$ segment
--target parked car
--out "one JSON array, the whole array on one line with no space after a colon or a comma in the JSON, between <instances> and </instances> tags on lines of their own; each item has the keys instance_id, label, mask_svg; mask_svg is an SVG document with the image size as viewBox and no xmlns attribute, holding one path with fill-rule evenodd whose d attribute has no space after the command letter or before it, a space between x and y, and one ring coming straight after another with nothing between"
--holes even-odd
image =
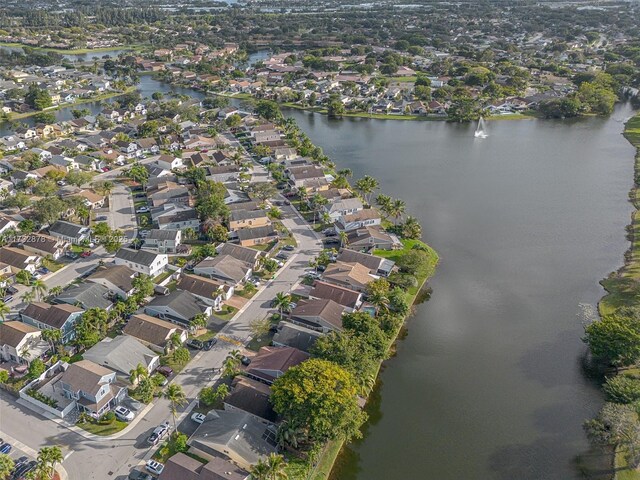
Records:
<instances>
[{"instance_id":1,"label":"parked car","mask_svg":"<svg viewBox=\"0 0 640 480\"><path fill-rule=\"evenodd\" d=\"M241 359L241 361L242 365L246 366L250 365L251 361L251 359L250 358L246 356L242 356Z\"/></svg>"},{"instance_id":2,"label":"parked car","mask_svg":"<svg viewBox=\"0 0 640 480\"><path fill-rule=\"evenodd\" d=\"M318 272L314 270L308 270L306 271L305 272L305 276L312 278L317 279L321 278L321 274Z\"/></svg>"},{"instance_id":3,"label":"parked car","mask_svg":"<svg viewBox=\"0 0 640 480\"><path fill-rule=\"evenodd\" d=\"M114 410L116 417L122 421L130 421L134 419L134 413L130 410L122 406L117 406Z\"/></svg>"},{"instance_id":4,"label":"parked car","mask_svg":"<svg viewBox=\"0 0 640 480\"><path fill-rule=\"evenodd\" d=\"M328 246L333 245L339 245L341 244L341 240L338 238L332 237L334 238L327 238L323 239L323 241L324 245Z\"/></svg>"},{"instance_id":5,"label":"parked car","mask_svg":"<svg viewBox=\"0 0 640 480\"><path fill-rule=\"evenodd\" d=\"M90 251L83 251L80 255L80 257L85 258L86 258L92 255L92 252Z\"/></svg>"},{"instance_id":6,"label":"parked car","mask_svg":"<svg viewBox=\"0 0 640 480\"><path fill-rule=\"evenodd\" d=\"M335 229L330 228L332 229L326 229L322 232L325 236L330 237L334 237L338 235L338 234L335 230Z\"/></svg>"},{"instance_id":7,"label":"parked car","mask_svg":"<svg viewBox=\"0 0 640 480\"><path fill-rule=\"evenodd\" d=\"M166 377L170 377L173 373L173 369L167 366L161 366L156 369L156 372Z\"/></svg>"},{"instance_id":8,"label":"parked car","mask_svg":"<svg viewBox=\"0 0 640 480\"><path fill-rule=\"evenodd\" d=\"M148 473L137 470L132 470L128 476L128 480L153 480L153 477Z\"/></svg>"},{"instance_id":9,"label":"parked car","mask_svg":"<svg viewBox=\"0 0 640 480\"><path fill-rule=\"evenodd\" d=\"M324 272L326 270L326 266L324 265L317 265L317 267L316 268L318 272Z\"/></svg>"},{"instance_id":10,"label":"parked car","mask_svg":"<svg viewBox=\"0 0 640 480\"><path fill-rule=\"evenodd\" d=\"M151 435L147 439L147 443L153 445L157 445L161 439L168 435L170 430L170 426L169 422L165 422L154 429Z\"/></svg>"},{"instance_id":11,"label":"parked car","mask_svg":"<svg viewBox=\"0 0 640 480\"><path fill-rule=\"evenodd\" d=\"M12 446L8 443L6 442L1 445L0 446L0 453L7 454L12 450Z\"/></svg>"},{"instance_id":12,"label":"parked car","mask_svg":"<svg viewBox=\"0 0 640 480\"><path fill-rule=\"evenodd\" d=\"M21 457L14 461L14 472L22 466L27 464L28 462L28 457L24 456L21 456Z\"/></svg>"},{"instance_id":13,"label":"parked car","mask_svg":"<svg viewBox=\"0 0 640 480\"><path fill-rule=\"evenodd\" d=\"M287 260L289 257L286 253L281 251L276 256L276 258L284 260Z\"/></svg>"},{"instance_id":14,"label":"parked car","mask_svg":"<svg viewBox=\"0 0 640 480\"><path fill-rule=\"evenodd\" d=\"M199 424L201 424L205 421L206 417L204 414L196 412L191 415L191 420Z\"/></svg>"},{"instance_id":15,"label":"parked car","mask_svg":"<svg viewBox=\"0 0 640 480\"><path fill-rule=\"evenodd\" d=\"M97 216L95 219L95 221L105 221L109 218L105 215L100 215L102 216Z\"/></svg>"},{"instance_id":16,"label":"parked car","mask_svg":"<svg viewBox=\"0 0 640 480\"><path fill-rule=\"evenodd\" d=\"M136 213L140 214L143 213L148 213L150 211L149 207L143 206L136 210Z\"/></svg>"},{"instance_id":17,"label":"parked car","mask_svg":"<svg viewBox=\"0 0 640 480\"><path fill-rule=\"evenodd\" d=\"M261 284L260 279L256 277L253 277L248 280L248 281L254 285L254 286L259 287Z\"/></svg>"},{"instance_id":18,"label":"parked car","mask_svg":"<svg viewBox=\"0 0 640 480\"><path fill-rule=\"evenodd\" d=\"M206 351L207 351L211 350L213 346L217 343L217 338L213 338L203 342L203 346L202 349Z\"/></svg>"},{"instance_id":19,"label":"parked car","mask_svg":"<svg viewBox=\"0 0 640 480\"><path fill-rule=\"evenodd\" d=\"M153 460L148 460L145 467L150 472L155 474L160 475L164 469L164 464L158 462Z\"/></svg>"},{"instance_id":20,"label":"parked car","mask_svg":"<svg viewBox=\"0 0 640 480\"><path fill-rule=\"evenodd\" d=\"M66 186L66 182L63 180L59 180L58 182L57 180L57 185L63 187L61 186Z\"/></svg>"},{"instance_id":21,"label":"parked car","mask_svg":"<svg viewBox=\"0 0 640 480\"><path fill-rule=\"evenodd\" d=\"M15 470L11 477L11 480L16 480L24 478L27 474L34 470L37 466L37 461L33 460L23 465Z\"/></svg>"},{"instance_id":22,"label":"parked car","mask_svg":"<svg viewBox=\"0 0 640 480\"><path fill-rule=\"evenodd\" d=\"M32 272L32 277L36 279L40 279L42 277L42 273L41 273L37 271L36 270L33 274Z\"/></svg>"},{"instance_id":23,"label":"parked car","mask_svg":"<svg viewBox=\"0 0 640 480\"><path fill-rule=\"evenodd\" d=\"M282 248L282 250L288 251L292 251L296 248L294 246L290 245L284 245Z\"/></svg>"},{"instance_id":24,"label":"parked car","mask_svg":"<svg viewBox=\"0 0 640 480\"><path fill-rule=\"evenodd\" d=\"M73 260L75 260L79 258L79 255L77 253L71 252L67 252L65 255L69 258Z\"/></svg>"},{"instance_id":25,"label":"parked car","mask_svg":"<svg viewBox=\"0 0 640 480\"><path fill-rule=\"evenodd\" d=\"M199 350L203 349L203 342L199 340L195 339L190 339L185 342L186 347L194 349Z\"/></svg>"}]
</instances>

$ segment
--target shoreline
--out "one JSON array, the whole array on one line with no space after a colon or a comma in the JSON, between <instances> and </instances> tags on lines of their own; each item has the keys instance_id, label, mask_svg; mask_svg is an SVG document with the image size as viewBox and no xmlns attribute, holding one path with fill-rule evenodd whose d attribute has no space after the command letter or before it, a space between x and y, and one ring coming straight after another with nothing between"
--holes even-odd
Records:
<instances>
[{"instance_id":1,"label":"shoreline","mask_svg":"<svg viewBox=\"0 0 640 480\"><path fill-rule=\"evenodd\" d=\"M92 49L88 48L80 49L62 49L50 47L31 46L24 44L12 42L0 42L0 47L30 48L40 51L57 53L63 55L87 55L93 53L101 53L119 50L125 50L132 51L142 49L142 45L107 47L103 47Z\"/></svg>"},{"instance_id":2,"label":"shoreline","mask_svg":"<svg viewBox=\"0 0 640 480\"><path fill-rule=\"evenodd\" d=\"M600 318L613 313L620 308L637 304L637 299L640 294L640 143L640 113L638 113L625 123L623 135L628 142L636 149L634 163L634 181L629 193L629 200L635 208L631 215L631 221L627 228L627 237L630 242L629 248L624 254L624 264L618 269L599 282L607 293L599 301L597 307ZM613 480L640 480L640 470L629 470L624 452L616 447L613 454L612 462ZM617 370L617 375L623 374L626 369Z\"/></svg>"},{"instance_id":3,"label":"shoreline","mask_svg":"<svg viewBox=\"0 0 640 480\"><path fill-rule=\"evenodd\" d=\"M368 392L363 409L365 409L371 397L372 392L377 388L380 372L384 363L394 357L394 348L398 341L400 334L405 327L407 321L413 314L418 305L416 305L416 301L421 291L423 290L429 279L433 277L439 262L439 256L435 250L421 240L418 241L427 246L428 250L434 261L431 270L426 273L417 286L409 292L409 302L410 307L402 322L397 328L389 344L388 351L390 354L388 358L379 362L375 374L375 383L373 388ZM346 445L343 440L333 440L326 443L315 462L316 466L310 470L305 478L312 480L329 480L336 462ZM373 254L379 256L380 251L376 250ZM362 427L367 426L366 422Z\"/></svg>"}]
</instances>

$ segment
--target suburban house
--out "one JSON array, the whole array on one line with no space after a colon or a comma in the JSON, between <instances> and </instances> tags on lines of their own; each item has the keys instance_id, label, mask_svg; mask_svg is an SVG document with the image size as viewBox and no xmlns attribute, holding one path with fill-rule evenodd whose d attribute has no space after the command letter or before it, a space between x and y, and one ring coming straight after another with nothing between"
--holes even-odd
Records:
<instances>
[{"instance_id":1,"label":"suburban house","mask_svg":"<svg viewBox=\"0 0 640 480\"><path fill-rule=\"evenodd\" d=\"M121 298L126 299L134 292L133 279L137 276L137 272L125 265L120 265L110 264L112 265L99 266L86 280L93 283L99 284L107 288L110 294Z\"/></svg>"},{"instance_id":2,"label":"suburban house","mask_svg":"<svg viewBox=\"0 0 640 480\"><path fill-rule=\"evenodd\" d=\"M187 291L194 295L207 304L213 306L215 311L219 311L225 300L229 300L233 294L234 290L233 286L208 278L196 275L185 274L180 279L176 287L181 290Z\"/></svg>"},{"instance_id":3,"label":"suburban house","mask_svg":"<svg viewBox=\"0 0 640 480\"><path fill-rule=\"evenodd\" d=\"M271 225L252 228L244 228L237 231L237 234L240 245L247 247L265 244L274 241L278 240L278 234Z\"/></svg>"},{"instance_id":4,"label":"suburban house","mask_svg":"<svg viewBox=\"0 0 640 480\"><path fill-rule=\"evenodd\" d=\"M88 240L90 235L90 228L80 225L74 224L70 222L59 220L49 227L49 234L72 244L79 244L86 240Z\"/></svg>"},{"instance_id":5,"label":"suburban house","mask_svg":"<svg viewBox=\"0 0 640 480\"><path fill-rule=\"evenodd\" d=\"M340 198L340 199L328 204L324 206L324 210L330 217L334 221L338 220L340 217L356 213L364 209L364 207L360 199L356 198L346 198L344 199Z\"/></svg>"},{"instance_id":6,"label":"suburban house","mask_svg":"<svg viewBox=\"0 0 640 480\"><path fill-rule=\"evenodd\" d=\"M83 354L83 358L97 364L115 371L117 374L128 377L130 375L130 371L134 369L140 364L144 366L150 375L159 365L159 355L135 339L134 337L126 335L122 335L114 338L107 337L90 348Z\"/></svg>"},{"instance_id":7,"label":"suburban house","mask_svg":"<svg viewBox=\"0 0 640 480\"><path fill-rule=\"evenodd\" d=\"M28 364L30 361L43 355L50 347L48 343L41 339L41 331L31 325L17 321L8 321L0 323L0 358L4 361L8 361L20 364Z\"/></svg>"},{"instance_id":8,"label":"suburban house","mask_svg":"<svg viewBox=\"0 0 640 480\"><path fill-rule=\"evenodd\" d=\"M212 312L212 307L203 303L195 296L188 292L179 290L176 290L164 296L157 296L148 304L144 308L144 312L151 316L155 316L161 319L167 320L185 325L188 325L191 320L198 315L203 315L207 318L211 316Z\"/></svg>"},{"instance_id":9,"label":"suburban house","mask_svg":"<svg viewBox=\"0 0 640 480\"><path fill-rule=\"evenodd\" d=\"M1 234L8 230L13 230L17 229L19 222L13 218L9 216L4 214L0 214L0 234Z\"/></svg>"},{"instance_id":10,"label":"suburban house","mask_svg":"<svg viewBox=\"0 0 640 480\"><path fill-rule=\"evenodd\" d=\"M108 310L112 308L113 304L110 299L112 296L108 288L100 284L94 283L82 283L78 285L65 290L54 298L54 303L63 303L78 306L85 310L93 308L98 308Z\"/></svg>"},{"instance_id":11,"label":"suburban house","mask_svg":"<svg viewBox=\"0 0 640 480\"><path fill-rule=\"evenodd\" d=\"M115 254L115 265L125 265L137 272L145 274L153 278L163 272L168 262L168 257L166 254L156 253L142 249L138 250L127 248L122 248Z\"/></svg>"},{"instance_id":12,"label":"suburban house","mask_svg":"<svg viewBox=\"0 0 640 480\"><path fill-rule=\"evenodd\" d=\"M2 263L10 266L13 273L17 273L22 270L33 273L39 268L42 259L39 255L14 247L5 247L0 248L0 263Z\"/></svg>"},{"instance_id":13,"label":"suburban house","mask_svg":"<svg viewBox=\"0 0 640 480\"><path fill-rule=\"evenodd\" d=\"M158 157L156 162L160 167L169 170L171 170L175 168L179 168L183 166L183 162L181 158L175 157L173 155L163 154Z\"/></svg>"},{"instance_id":14,"label":"suburban house","mask_svg":"<svg viewBox=\"0 0 640 480\"><path fill-rule=\"evenodd\" d=\"M84 359L69 365L59 381L65 397L75 401L78 411L87 413L97 418L113 408L123 399L127 390L125 386L116 383L116 372L88 360Z\"/></svg>"},{"instance_id":15,"label":"suburban house","mask_svg":"<svg viewBox=\"0 0 640 480\"><path fill-rule=\"evenodd\" d=\"M200 220L195 209L190 207L177 205L170 203L166 203L159 207L151 210L152 220L156 223L159 229L183 230L188 228L192 228L196 231L200 231Z\"/></svg>"},{"instance_id":16,"label":"suburban house","mask_svg":"<svg viewBox=\"0 0 640 480\"><path fill-rule=\"evenodd\" d=\"M292 347L300 350L309 353L311 348L315 343L323 334L317 331L292 323L283 321L278 324L276 333L275 333L271 343L275 346L286 347Z\"/></svg>"},{"instance_id":17,"label":"suburban house","mask_svg":"<svg viewBox=\"0 0 640 480\"><path fill-rule=\"evenodd\" d=\"M75 305L61 304L52 305L47 303L39 302L32 302L26 308L21 311L20 316L21 321L42 330L52 329L61 331L61 343L67 343L73 340L76 336L75 325L80 319L84 311Z\"/></svg>"},{"instance_id":18,"label":"suburban house","mask_svg":"<svg viewBox=\"0 0 640 480\"><path fill-rule=\"evenodd\" d=\"M229 222L229 231L232 232L245 228L265 227L271 225L271 222L266 213L262 210L236 210L231 212Z\"/></svg>"},{"instance_id":19,"label":"suburban house","mask_svg":"<svg viewBox=\"0 0 640 480\"><path fill-rule=\"evenodd\" d=\"M26 251L34 253L43 257L50 257L56 260L63 256L69 247L70 245L68 241L48 235L37 233L27 234L22 242L22 248Z\"/></svg>"},{"instance_id":20,"label":"suburban house","mask_svg":"<svg viewBox=\"0 0 640 480\"><path fill-rule=\"evenodd\" d=\"M187 442L190 447L189 452L210 461L221 456L226 456L234 463L242 468L248 469L263 458L276 451L276 429L272 424L257 420L255 416L245 412L239 411L211 410L204 421L196 430Z\"/></svg>"},{"instance_id":21,"label":"suburban house","mask_svg":"<svg viewBox=\"0 0 640 480\"><path fill-rule=\"evenodd\" d=\"M245 480L249 478L249 473L226 459L218 456L212 458L205 464L183 453L179 452L172 456L165 462L163 471L158 478L160 480Z\"/></svg>"},{"instance_id":22,"label":"suburban house","mask_svg":"<svg viewBox=\"0 0 640 480\"><path fill-rule=\"evenodd\" d=\"M248 280L252 273L253 269L251 265L230 255L224 254L220 254L215 257L207 257L197 264L194 268L195 274L218 280L234 287Z\"/></svg>"},{"instance_id":23,"label":"suburban house","mask_svg":"<svg viewBox=\"0 0 640 480\"><path fill-rule=\"evenodd\" d=\"M301 363L309 358L308 354L297 349L289 347L278 347L266 346L261 347L257 355L252 359L251 364L247 367L246 374L249 378L271 385L274 381L285 373L288 369Z\"/></svg>"},{"instance_id":24,"label":"suburban house","mask_svg":"<svg viewBox=\"0 0 640 480\"><path fill-rule=\"evenodd\" d=\"M337 285L333 285L322 281L315 281L309 295L310 299L322 299L331 300L345 307L345 311L349 313L357 309L362 305L363 297L362 293L343 287Z\"/></svg>"},{"instance_id":25,"label":"suburban house","mask_svg":"<svg viewBox=\"0 0 640 480\"><path fill-rule=\"evenodd\" d=\"M347 232L362 228L380 225L382 220L378 211L374 209L364 209L353 213L345 215L341 215L335 223L335 230Z\"/></svg>"},{"instance_id":26,"label":"suburban house","mask_svg":"<svg viewBox=\"0 0 640 480\"><path fill-rule=\"evenodd\" d=\"M334 263L329 264L323 274L323 281L365 293L369 283L379 277L371 275L368 268L361 264L357 263L346 263L338 261Z\"/></svg>"},{"instance_id":27,"label":"suburban house","mask_svg":"<svg viewBox=\"0 0 640 480\"><path fill-rule=\"evenodd\" d=\"M354 230L347 233L347 243L351 249L363 251L369 251L375 249L391 250L397 248L401 248L402 245L399 239L394 235L389 234L378 227L365 227Z\"/></svg>"},{"instance_id":28,"label":"suburban house","mask_svg":"<svg viewBox=\"0 0 640 480\"><path fill-rule=\"evenodd\" d=\"M143 313L138 313L131 316L123 330L123 334L128 335L136 339L142 344L159 353L164 353L170 338L175 334L177 334L181 342L187 341L188 335L187 331L178 327L174 324L151 316Z\"/></svg>"},{"instance_id":29,"label":"suburban house","mask_svg":"<svg viewBox=\"0 0 640 480\"><path fill-rule=\"evenodd\" d=\"M337 257L338 261L346 263L358 263L367 267L370 274L382 276L387 276L392 272L395 265L394 261L373 255L356 251L348 248L346 248L341 250Z\"/></svg>"},{"instance_id":30,"label":"suburban house","mask_svg":"<svg viewBox=\"0 0 640 480\"><path fill-rule=\"evenodd\" d=\"M177 253L178 248L181 244L182 236L182 232L179 230L161 229L152 229L149 233L145 240L143 248L156 250L159 253Z\"/></svg>"},{"instance_id":31,"label":"suburban house","mask_svg":"<svg viewBox=\"0 0 640 480\"><path fill-rule=\"evenodd\" d=\"M289 319L292 323L302 326L309 329L323 332L336 331L342 330L342 317L345 311L345 306L341 305L330 299L311 299L307 300L300 300L295 308L291 311Z\"/></svg>"},{"instance_id":32,"label":"suburban house","mask_svg":"<svg viewBox=\"0 0 640 480\"><path fill-rule=\"evenodd\" d=\"M325 176L323 169L319 167L311 165L305 165L303 166L291 167L285 170L289 177L291 185L297 188L308 188L313 191L320 190L326 190L329 188L329 184Z\"/></svg>"},{"instance_id":33,"label":"suburban house","mask_svg":"<svg viewBox=\"0 0 640 480\"><path fill-rule=\"evenodd\" d=\"M228 396L224 398L224 409L227 411L240 411L252 414L260 421L266 420L270 422L275 422L277 415L274 411L269 400L271 393L270 387L261 382L242 376L237 376L233 379L231 391Z\"/></svg>"},{"instance_id":34,"label":"suburban house","mask_svg":"<svg viewBox=\"0 0 640 480\"><path fill-rule=\"evenodd\" d=\"M217 255L229 255L248 264L254 270L258 267L259 259L265 254L258 250L229 243L222 243L216 247Z\"/></svg>"}]
</instances>

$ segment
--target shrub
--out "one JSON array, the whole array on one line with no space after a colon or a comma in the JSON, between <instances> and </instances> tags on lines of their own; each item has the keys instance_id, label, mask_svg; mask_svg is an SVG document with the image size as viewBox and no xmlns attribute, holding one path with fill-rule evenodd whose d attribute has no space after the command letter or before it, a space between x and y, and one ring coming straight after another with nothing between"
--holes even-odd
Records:
<instances>
[{"instance_id":1,"label":"shrub","mask_svg":"<svg viewBox=\"0 0 640 480\"><path fill-rule=\"evenodd\" d=\"M603 388L608 400L613 402L625 404L632 403L640 400L640 380L623 375L618 375L614 377L608 378Z\"/></svg>"},{"instance_id":2,"label":"shrub","mask_svg":"<svg viewBox=\"0 0 640 480\"><path fill-rule=\"evenodd\" d=\"M106 413L100 418L100 423L104 425L109 425L113 423L116 419L115 413L112 411L110 411Z\"/></svg>"}]
</instances>

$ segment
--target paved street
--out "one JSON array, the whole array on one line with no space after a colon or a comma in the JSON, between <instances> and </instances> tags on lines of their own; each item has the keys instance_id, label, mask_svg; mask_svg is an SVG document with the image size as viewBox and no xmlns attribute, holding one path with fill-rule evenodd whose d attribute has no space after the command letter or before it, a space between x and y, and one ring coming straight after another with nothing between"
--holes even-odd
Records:
<instances>
[{"instance_id":1,"label":"paved street","mask_svg":"<svg viewBox=\"0 0 640 480\"><path fill-rule=\"evenodd\" d=\"M68 456L64 463L70 479L103 480L109 478L124 479L132 468L150 456L152 450L144 443L151 430L160 423L171 418L167 401L161 398L132 429L118 439L90 440L52 421L44 419L17 404L5 393L0 393L0 437L4 431L35 450L44 445L60 444ZM270 304L276 293L289 291L308 267L308 261L320 252L322 244L308 224L298 217L291 207L283 207L284 217L283 222L293 233L299 246L274 280L269 281L235 318L226 325L220 333L244 344L250 339L250 322L256 318L263 318L271 312ZM199 352L188 365L173 381L183 386L190 404L195 398L202 387L213 382L212 369L221 366L228 353L239 346L220 340L210 352ZM72 273L60 276L55 282L74 278ZM97 259L86 259L88 264ZM185 422L191 422L187 416Z\"/></svg>"}]
</instances>

